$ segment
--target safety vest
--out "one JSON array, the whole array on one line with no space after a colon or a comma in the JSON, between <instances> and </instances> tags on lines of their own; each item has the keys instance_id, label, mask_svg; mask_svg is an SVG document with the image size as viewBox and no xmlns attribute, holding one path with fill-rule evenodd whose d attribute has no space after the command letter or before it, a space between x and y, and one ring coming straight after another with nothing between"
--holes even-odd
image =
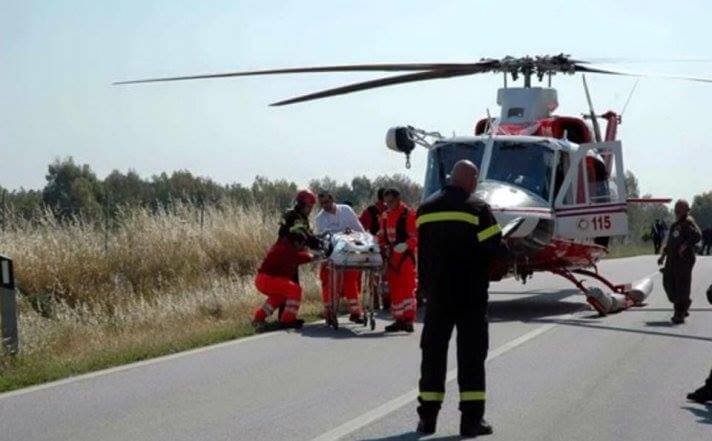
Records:
<instances>
[{"instance_id":1,"label":"safety vest","mask_svg":"<svg viewBox=\"0 0 712 441\"><path fill-rule=\"evenodd\" d=\"M395 244L406 242L408 236L406 224L410 210L408 207L404 207L396 222L396 227L395 242L391 242L387 230L387 216L383 215L383 222L381 227L384 234L383 235L388 246L392 248ZM403 253L396 269L398 271L407 259L411 259L415 264L415 255L410 248L405 252Z\"/></svg>"}]
</instances>

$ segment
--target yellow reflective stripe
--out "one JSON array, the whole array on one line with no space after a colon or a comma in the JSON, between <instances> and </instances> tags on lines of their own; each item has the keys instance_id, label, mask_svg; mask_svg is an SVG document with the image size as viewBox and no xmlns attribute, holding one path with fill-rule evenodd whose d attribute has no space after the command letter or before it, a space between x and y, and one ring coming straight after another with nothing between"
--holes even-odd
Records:
<instances>
[{"instance_id":1,"label":"yellow reflective stripe","mask_svg":"<svg viewBox=\"0 0 712 441\"><path fill-rule=\"evenodd\" d=\"M501 232L502 230L499 224L495 224L478 233L478 239L481 243L482 242L495 235Z\"/></svg>"},{"instance_id":2,"label":"yellow reflective stripe","mask_svg":"<svg viewBox=\"0 0 712 441\"><path fill-rule=\"evenodd\" d=\"M460 401L484 401L485 399L485 391L467 391L463 392L460 392Z\"/></svg>"},{"instance_id":3,"label":"yellow reflective stripe","mask_svg":"<svg viewBox=\"0 0 712 441\"><path fill-rule=\"evenodd\" d=\"M444 399L445 393L443 392L420 392L419 396L422 401L437 401L442 402Z\"/></svg>"},{"instance_id":4,"label":"yellow reflective stripe","mask_svg":"<svg viewBox=\"0 0 712 441\"><path fill-rule=\"evenodd\" d=\"M454 211L445 211L443 212L439 212L424 214L417 218L416 223L418 227L426 223L434 222L453 221L457 221L469 223L475 225L479 225L479 220L478 216L466 212Z\"/></svg>"}]
</instances>

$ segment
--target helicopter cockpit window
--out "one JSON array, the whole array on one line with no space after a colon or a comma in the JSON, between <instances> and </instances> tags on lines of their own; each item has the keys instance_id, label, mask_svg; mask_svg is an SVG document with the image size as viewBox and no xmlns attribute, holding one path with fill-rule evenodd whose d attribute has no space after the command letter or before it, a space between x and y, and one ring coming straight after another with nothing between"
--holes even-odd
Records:
<instances>
[{"instance_id":1,"label":"helicopter cockpit window","mask_svg":"<svg viewBox=\"0 0 712 441\"><path fill-rule=\"evenodd\" d=\"M434 149L429 152L424 192L424 196L426 197L438 191L447 184L447 178L455 163L460 160L465 159L470 160L480 168L485 148L485 144L479 140L473 142L455 142L439 144Z\"/></svg>"},{"instance_id":2,"label":"helicopter cockpit window","mask_svg":"<svg viewBox=\"0 0 712 441\"><path fill-rule=\"evenodd\" d=\"M487 174L487 179L505 182L527 190L541 197L545 200L549 200L554 163L554 151L547 143L527 143L512 141L498 141L494 143L490 165Z\"/></svg>"},{"instance_id":3,"label":"helicopter cockpit window","mask_svg":"<svg viewBox=\"0 0 712 441\"><path fill-rule=\"evenodd\" d=\"M587 157L587 162L590 200L594 203L606 203L617 198L617 189L614 181L607 170L603 160L592 157Z\"/></svg>"},{"instance_id":4,"label":"helicopter cockpit window","mask_svg":"<svg viewBox=\"0 0 712 441\"><path fill-rule=\"evenodd\" d=\"M508 118L517 117L524 117L524 108L518 107L513 107L508 110L507 115Z\"/></svg>"}]
</instances>

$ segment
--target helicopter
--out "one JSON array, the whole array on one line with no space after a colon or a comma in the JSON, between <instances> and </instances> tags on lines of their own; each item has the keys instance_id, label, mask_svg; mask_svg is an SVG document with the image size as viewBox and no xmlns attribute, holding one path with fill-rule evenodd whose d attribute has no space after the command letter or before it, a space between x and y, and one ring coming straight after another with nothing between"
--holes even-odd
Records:
<instances>
[{"instance_id":1,"label":"helicopter","mask_svg":"<svg viewBox=\"0 0 712 441\"><path fill-rule=\"evenodd\" d=\"M503 230L513 257L493 264L489 279L495 281L512 276L524 283L537 272L549 272L569 280L585 295L588 302L601 316L633 306L641 306L653 288L652 276L626 283L614 283L598 272L597 265L607 253L612 239L628 235L628 207L635 203L670 203L670 198L629 198L626 192L622 144L618 137L618 128L622 121L621 115L613 111L595 114L585 74L647 76L712 83L712 79L627 72L598 67L590 60L573 59L570 55L560 54L552 56L486 58L470 63L424 63L370 64L290 68L119 81L113 84L128 84L261 75L336 72L401 72L397 75L351 84L275 102L271 106L282 106L398 84L487 73L502 74L503 86L497 93L497 104L502 108L498 117L487 116L477 121L472 136L443 137L439 132L427 131L407 125L387 129L386 147L406 156L406 167L410 167L410 156L417 144L427 150L423 197L427 198L448 183L448 173L458 160L471 160L481 170L475 196L487 202ZM554 115L558 105L557 91L550 85L556 74L583 74L583 84L589 108L581 117ZM586 279L595 279L610 291L586 284ZM512 81L523 80L523 87L510 87L507 80L511 77ZM547 87L531 85L534 78L541 84L546 78ZM602 132L601 121L607 124Z\"/></svg>"}]
</instances>

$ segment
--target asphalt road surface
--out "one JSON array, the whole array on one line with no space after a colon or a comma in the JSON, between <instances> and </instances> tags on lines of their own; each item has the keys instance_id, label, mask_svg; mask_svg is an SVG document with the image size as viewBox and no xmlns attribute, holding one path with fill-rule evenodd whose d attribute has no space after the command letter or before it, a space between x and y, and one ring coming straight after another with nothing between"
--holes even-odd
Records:
<instances>
[{"instance_id":1,"label":"asphalt road surface","mask_svg":"<svg viewBox=\"0 0 712 441\"><path fill-rule=\"evenodd\" d=\"M415 432L415 401L419 364L418 334L384 335L385 315L374 332L352 325L335 332L317 323L298 331L272 333L15 392L0 395L0 441L62 440L401 440L420 439ZM712 440L712 407L686 402L684 394L700 385L712 365L712 308L706 303L704 291L712 281L712 258L699 258L693 277L693 309L686 325L670 326L671 308L657 279L647 306L600 318L587 308L583 297L567 282L554 276L538 275L526 285L510 280L491 285L491 349L488 364L487 417L496 430L487 440ZM604 261L599 270L616 282L627 282L656 272L654 256ZM450 380L436 435L425 439L458 439L457 383ZM455 378L454 350L452 346L449 377Z\"/></svg>"}]
</instances>

